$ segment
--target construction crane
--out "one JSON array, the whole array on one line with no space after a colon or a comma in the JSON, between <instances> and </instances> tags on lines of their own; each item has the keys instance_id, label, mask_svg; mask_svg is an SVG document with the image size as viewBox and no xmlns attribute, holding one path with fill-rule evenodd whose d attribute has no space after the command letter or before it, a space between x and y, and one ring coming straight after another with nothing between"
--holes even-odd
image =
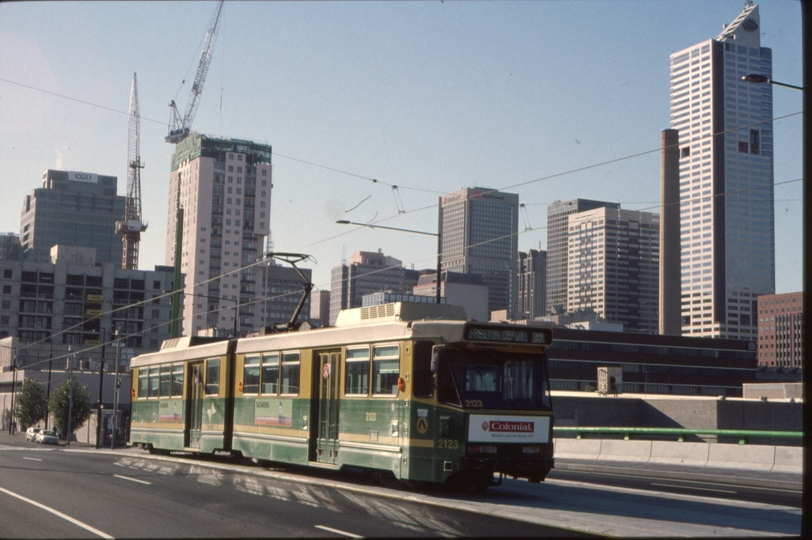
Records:
<instances>
[{"instance_id":1,"label":"construction crane","mask_svg":"<svg viewBox=\"0 0 812 540\"><path fill-rule=\"evenodd\" d=\"M191 125L197 109L212 56L217 35L218 27L224 1L218 2L215 14L205 36L196 73L188 103L184 114L182 118L174 100L169 103L171 110L169 128L169 133L165 138L166 142L177 144L186 138L191 131Z\"/></svg>"},{"instance_id":2,"label":"construction crane","mask_svg":"<svg viewBox=\"0 0 812 540\"><path fill-rule=\"evenodd\" d=\"M133 77L130 100L128 127L129 134L128 141L128 163L127 190L124 214L121 221L117 221L115 228L116 234L121 235L123 243L122 258L122 269L137 269L139 245L141 233L147 229L147 223L142 221L141 212L141 196L140 171L143 167L140 158L140 115L136 73Z\"/></svg>"}]
</instances>

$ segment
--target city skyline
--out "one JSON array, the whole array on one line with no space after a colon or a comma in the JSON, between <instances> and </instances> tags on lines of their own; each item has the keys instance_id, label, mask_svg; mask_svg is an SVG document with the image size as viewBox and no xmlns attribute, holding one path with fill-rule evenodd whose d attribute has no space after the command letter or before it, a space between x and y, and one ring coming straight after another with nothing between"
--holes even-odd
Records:
<instances>
[{"instance_id":1,"label":"city skyline","mask_svg":"<svg viewBox=\"0 0 812 540\"><path fill-rule=\"evenodd\" d=\"M274 202L270 227L276 250L314 254L313 279L318 288L329 289L329 273L345 252L382 250L417 269L434 267L436 244L432 239L373 230L332 228L336 218L365 222L388 218L386 225L436 231L436 196L477 185L518 193L522 204L518 250L546 248L546 207L554 201L581 197L620 202L623 208L658 212L659 132L668 126L668 55L714 36L742 10L743 1L715 3L561 2L517 3L353 3L343 5L226 2L223 25L194 131L260 141L274 146ZM167 211L167 173L174 146L163 142L169 98L184 104L188 88L175 92L185 67L193 66L215 3L172 3L2 4L0 17L0 186L7 194L0 231L19 233L19 206L46 169L76 170L126 178L126 104L133 70L138 72L142 111L144 220L151 223L141 242L141 268L162 264ZM775 136L776 293L801 289L800 213L800 114L800 92L774 89ZM764 46L773 50L773 77L792 84L800 82L800 9L794 2L760 2ZM565 43L586 31L599 47L573 47ZM69 26L79 35L93 35L93 42L61 39ZM306 41L291 37L296 28L305 30ZM642 153L639 157L612 164L607 162ZM262 45L271 53L257 57ZM248 44L259 35L261 46Z\"/></svg>"}]
</instances>

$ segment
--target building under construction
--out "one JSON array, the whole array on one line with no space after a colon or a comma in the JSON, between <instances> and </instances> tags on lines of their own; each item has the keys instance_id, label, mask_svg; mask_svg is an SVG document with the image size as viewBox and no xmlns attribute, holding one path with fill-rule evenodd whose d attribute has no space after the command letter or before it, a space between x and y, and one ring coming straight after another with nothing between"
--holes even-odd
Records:
<instances>
[{"instance_id":1,"label":"building under construction","mask_svg":"<svg viewBox=\"0 0 812 540\"><path fill-rule=\"evenodd\" d=\"M180 238L180 271L186 275L182 309L182 335L196 335L209 328L235 329L241 336L261 326L260 266L244 268L262 257L266 238L270 234L271 178L271 146L245 140L209 137L193 133L177 144L172 160L169 188L169 206L165 254L166 265L175 265L176 241ZM177 228L178 206L182 208L182 227Z\"/></svg>"}]
</instances>

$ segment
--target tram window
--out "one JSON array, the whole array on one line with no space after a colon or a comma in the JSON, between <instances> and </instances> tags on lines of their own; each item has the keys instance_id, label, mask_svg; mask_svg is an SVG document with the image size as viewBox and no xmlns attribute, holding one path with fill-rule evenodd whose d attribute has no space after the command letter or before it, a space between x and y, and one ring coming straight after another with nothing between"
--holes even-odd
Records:
<instances>
[{"instance_id":1,"label":"tram window","mask_svg":"<svg viewBox=\"0 0 812 540\"><path fill-rule=\"evenodd\" d=\"M140 368L138 371L138 398L146 398L148 389L148 375L149 371L148 368Z\"/></svg>"},{"instance_id":2,"label":"tram window","mask_svg":"<svg viewBox=\"0 0 812 540\"><path fill-rule=\"evenodd\" d=\"M279 355L276 354L263 355L262 363L261 378L262 394L269 395L275 395L278 393L279 371Z\"/></svg>"},{"instance_id":3,"label":"tram window","mask_svg":"<svg viewBox=\"0 0 812 540\"><path fill-rule=\"evenodd\" d=\"M206 376L205 395L219 395L220 377L220 359L209 359L206 363Z\"/></svg>"},{"instance_id":4,"label":"tram window","mask_svg":"<svg viewBox=\"0 0 812 540\"><path fill-rule=\"evenodd\" d=\"M171 380L172 366L167 365L165 366L161 366L160 371L160 397L170 397Z\"/></svg>"},{"instance_id":5,"label":"tram window","mask_svg":"<svg viewBox=\"0 0 812 540\"><path fill-rule=\"evenodd\" d=\"M158 397L159 393L159 367L153 367L149 369L149 388L148 397Z\"/></svg>"},{"instance_id":6,"label":"tram window","mask_svg":"<svg viewBox=\"0 0 812 540\"><path fill-rule=\"evenodd\" d=\"M243 394L258 394L259 390L260 372L260 356L252 356L250 357L245 357L243 383Z\"/></svg>"},{"instance_id":7,"label":"tram window","mask_svg":"<svg viewBox=\"0 0 812 540\"><path fill-rule=\"evenodd\" d=\"M346 352L346 368L345 395L368 395L369 389L369 348L365 347L361 349L348 349Z\"/></svg>"},{"instance_id":8,"label":"tram window","mask_svg":"<svg viewBox=\"0 0 812 540\"><path fill-rule=\"evenodd\" d=\"M373 395L398 395L397 381L399 376L399 349L397 345L390 346L374 347L373 360Z\"/></svg>"},{"instance_id":9,"label":"tram window","mask_svg":"<svg viewBox=\"0 0 812 540\"><path fill-rule=\"evenodd\" d=\"M183 393L183 372L184 368L183 364L178 364L173 366L172 371L172 386L171 393L172 397L181 397Z\"/></svg>"},{"instance_id":10,"label":"tram window","mask_svg":"<svg viewBox=\"0 0 812 540\"><path fill-rule=\"evenodd\" d=\"M298 395L299 391L300 363L299 353L283 353L282 358L282 368L281 377L282 375L281 390L281 394L289 394Z\"/></svg>"},{"instance_id":11,"label":"tram window","mask_svg":"<svg viewBox=\"0 0 812 540\"><path fill-rule=\"evenodd\" d=\"M429 341L417 341L413 347L413 365L412 369L413 375L413 392L416 397L430 397L433 395L434 385L433 373L431 371L431 366L433 342Z\"/></svg>"}]
</instances>

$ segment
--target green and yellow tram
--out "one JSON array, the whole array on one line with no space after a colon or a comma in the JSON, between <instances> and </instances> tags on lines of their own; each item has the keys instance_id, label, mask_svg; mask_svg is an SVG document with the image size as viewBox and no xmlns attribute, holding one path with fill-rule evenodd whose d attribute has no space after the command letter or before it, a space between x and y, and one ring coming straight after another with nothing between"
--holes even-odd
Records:
<instances>
[{"instance_id":1,"label":"green and yellow tram","mask_svg":"<svg viewBox=\"0 0 812 540\"><path fill-rule=\"evenodd\" d=\"M551 329L508 324L466 321L461 307L428 304L397 303L342 311L334 328L279 333L213 342L194 337L167 341L160 352L137 357L132 361L133 391L130 443L155 451L230 452L262 460L331 468L350 467L393 474L398 480L416 482L457 482L478 487L491 486L495 473L541 482L553 466L552 415L545 351L552 341Z\"/></svg>"}]
</instances>

